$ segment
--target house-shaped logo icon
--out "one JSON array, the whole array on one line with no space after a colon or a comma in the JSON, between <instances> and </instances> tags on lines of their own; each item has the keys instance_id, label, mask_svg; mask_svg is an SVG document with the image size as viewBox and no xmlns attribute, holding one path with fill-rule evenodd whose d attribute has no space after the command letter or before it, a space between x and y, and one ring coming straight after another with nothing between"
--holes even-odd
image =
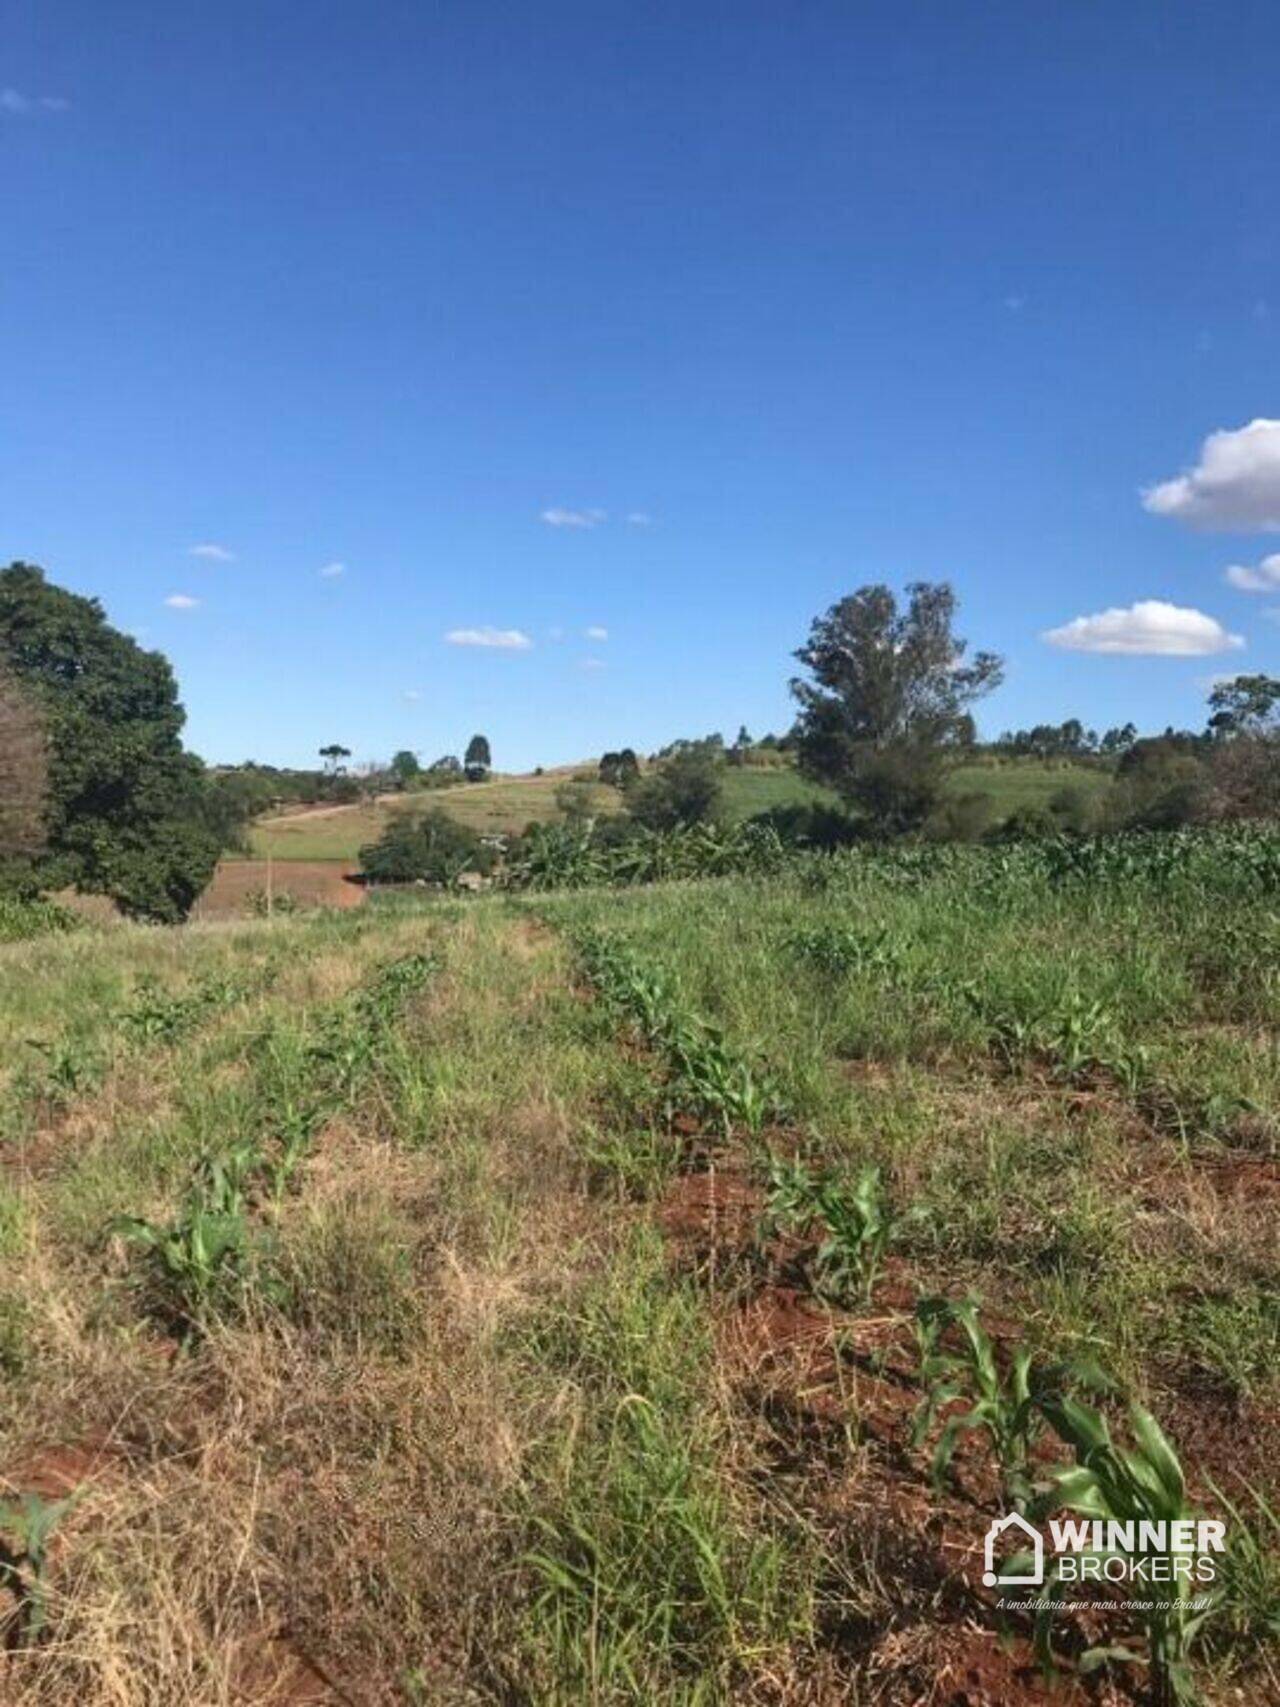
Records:
<instances>
[{"instance_id":1,"label":"house-shaped logo icon","mask_svg":"<svg viewBox=\"0 0 1280 1707\"><path fill-rule=\"evenodd\" d=\"M993 1522L987 1531L984 1544L984 1584L989 1587L999 1585L1042 1585L1044 1578L1044 1544L1042 1536L1033 1526L1018 1514L1011 1513ZM1021 1532L1030 1544L1032 1559L1032 1570L1030 1574L997 1574L995 1567L995 1546L1000 1537L1011 1528Z\"/></svg>"}]
</instances>

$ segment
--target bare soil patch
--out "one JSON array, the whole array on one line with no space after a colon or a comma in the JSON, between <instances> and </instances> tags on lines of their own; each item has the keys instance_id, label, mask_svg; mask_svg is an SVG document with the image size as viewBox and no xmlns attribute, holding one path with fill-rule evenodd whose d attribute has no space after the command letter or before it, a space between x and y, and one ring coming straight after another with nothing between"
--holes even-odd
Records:
<instances>
[{"instance_id":1,"label":"bare soil patch","mask_svg":"<svg viewBox=\"0 0 1280 1707\"><path fill-rule=\"evenodd\" d=\"M221 860L210 884L196 904L193 916L199 920L249 916L254 898L267 892L269 871L271 889L276 898L288 896L293 903L304 906L354 907L365 900L366 890L356 879L358 868L348 861L254 860Z\"/></svg>"}]
</instances>

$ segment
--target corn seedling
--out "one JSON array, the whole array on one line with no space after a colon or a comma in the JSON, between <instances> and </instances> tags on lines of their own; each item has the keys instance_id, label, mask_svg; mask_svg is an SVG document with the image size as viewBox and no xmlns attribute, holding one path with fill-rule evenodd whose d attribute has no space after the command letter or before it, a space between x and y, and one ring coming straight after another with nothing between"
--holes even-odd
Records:
<instances>
[{"instance_id":1,"label":"corn seedling","mask_svg":"<svg viewBox=\"0 0 1280 1707\"><path fill-rule=\"evenodd\" d=\"M762 1238L769 1239L780 1233L801 1234L817 1227L820 1237L810 1266L815 1292L841 1303L865 1302L870 1296L887 1250L906 1218L894 1220L878 1167L869 1167L852 1177L832 1173L812 1174L803 1162L771 1157L769 1165L769 1193L762 1222Z\"/></svg>"},{"instance_id":2,"label":"corn seedling","mask_svg":"<svg viewBox=\"0 0 1280 1707\"><path fill-rule=\"evenodd\" d=\"M1070 1383L1098 1389L1109 1385L1100 1371L1085 1363L1037 1366L1030 1351L1021 1345L1012 1349L1007 1370L1002 1375L993 1343L982 1324L978 1298L953 1299L932 1296L917 1301L914 1326L920 1355L920 1376L925 1393L913 1423L912 1447L922 1446L944 1408L960 1400L968 1408L950 1413L943 1425L931 1457L931 1477L941 1487L962 1433L985 1431L999 1468L1006 1501L1015 1511L1024 1512L1031 1501L1030 1450L1043 1425L1043 1402ZM950 1350L944 1339L950 1328L957 1348Z\"/></svg>"},{"instance_id":3,"label":"corn seedling","mask_svg":"<svg viewBox=\"0 0 1280 1707\"><path fill-rule=\"evenodd\" d=\"M180 1212L171 1223L164 1224L137 1217L121 1217L112 1223L111 1232L147 1252L163 1306L189 1330L196 1329L244 1278L249 1248L247 1193L253 1173L262 1164L258 1146L245 1142L218 1156L206 1157L198 1168Z\"/></svg>"},{"instance_id":4,"label":"corn seedling","mask_svg":"<svg viewBox=\"0 0 1280 1707\"><path fill-rule=\"evenodd\" d=\"M15 1500L0 1502L0 1586L12 1596L13 1606L0 1625L0 1632L10 1647L27 1646L39 1639L46 1617L45 1591L48 1543L55 1529L75 1501L74 1495L53 1502L32 1491Z\"/></svg>"}]
</instances>

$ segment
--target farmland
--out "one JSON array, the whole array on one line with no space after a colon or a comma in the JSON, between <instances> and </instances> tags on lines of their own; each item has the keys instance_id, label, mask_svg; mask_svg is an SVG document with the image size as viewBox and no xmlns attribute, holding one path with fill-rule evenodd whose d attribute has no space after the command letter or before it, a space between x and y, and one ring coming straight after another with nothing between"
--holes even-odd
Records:
<instances>
[{"instance_id":1,"label":"farmland","mask_svg":"<svg viewBox=\"0 0 1280 1707\"><path fill-rule=\"evenodd\" d=\"M573 769L536 775L496 778L483 782L387 797L368 804L317 808L260 819L251 832L251 851L256 858L354 861L361 847L378 839L390 813L436 806L472 830L501 834L519 832L531 821L556 821L561 815L555 799L556 790L575 774ZM1002 815L1026 805L1042 805L1067 783L1091 793L1108 785L1108 772L1061 763L1024 761L1004 764L973 764L957 767L949 780L953 792L986 791L993 796ZM801 777L792 766L726 768L723 773L723 802L728 819L735 822L779 806L834 800L827 791ZM597 787L592 798L595 811L604 814L620 811L623 803L617 789ZM593 766L580 766L581 774L591 775Z\"/></svg>"},{"instance_id":2,"label":"farmland","mask_svg":"<svg viewBox=\"0 0 1280 1707\"><path fill-rule=\"evenodd\" d=\"M1161 1481L1166 1508L1226 1518L1230 1545L1214 1611L1202 1626L1063 1611L1047 1640L1064 1676L1054 1699L1266 1701L1279 1691L1280 1323L1277 851L1273 836L1245 831L1020 848L947 848L792 860L778 876L522 897L404 899L245 923L76 931L0 948L3 1457L8 1495L51 1531L10 1565L5 1700L21 1704L318 1701L1003 1702L1046 1699L1029 1614L1001 1614L980 1576L985 1525L1072 1457L1071 1419L1104 1417L1117 1442L1140 1445L1148 1412L1168 1436L1186 1484ZM1009 1395L1021 1366L1044 1402L1016 1414ZM1070 1674L1085 1648L1118 1650L1078 1685ZM947 1425L982 1400L974 1427Z\"/></svg>"}]
</instances>

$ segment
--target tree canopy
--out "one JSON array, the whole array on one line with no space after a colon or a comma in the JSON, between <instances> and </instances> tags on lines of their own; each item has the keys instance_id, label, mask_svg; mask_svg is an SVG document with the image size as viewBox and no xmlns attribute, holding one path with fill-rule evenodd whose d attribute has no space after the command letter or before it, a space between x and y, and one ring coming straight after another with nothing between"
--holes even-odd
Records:
<instances>
[{"instance_id":1,"label":"tree canopy","mask_svg":"<svg viewBox=\"0 0 1280 1707\"><path fill-rule=\"evenodd\" d=\"M973 741L973 722L967 708L1001 681L1003 666L999 656L981 650L966 664L967 643L953 635L955 596L948 584L912 583L903 610L887 585L868 585L841 600L813 622L808 641L795 654L813 678L792 680L792 691L800 705L798 744L801 769L860 805L872 824L887 831L909 829L924 820L937 793L932 780L940 754Z\"/></svg>"},{"instance_id":2,"label":"tree canopy","mask_svg":"<svg viewBox=\"0 0 1280 1707\"><path fill-rule=\"evenodd\" d=\"M0 661L26 690L39 711L48 742L48 792L44 818L44 844L36 866L44 887L70 884L112 896L129 914L165 921L180 920L209 881L222 841L208 814L206 779L201 761L184 750L179 735L186 719L168 661L110 626L99 602L53 586L35 566L16 562L0 573Z\"/></svg>"}]
</instances>

